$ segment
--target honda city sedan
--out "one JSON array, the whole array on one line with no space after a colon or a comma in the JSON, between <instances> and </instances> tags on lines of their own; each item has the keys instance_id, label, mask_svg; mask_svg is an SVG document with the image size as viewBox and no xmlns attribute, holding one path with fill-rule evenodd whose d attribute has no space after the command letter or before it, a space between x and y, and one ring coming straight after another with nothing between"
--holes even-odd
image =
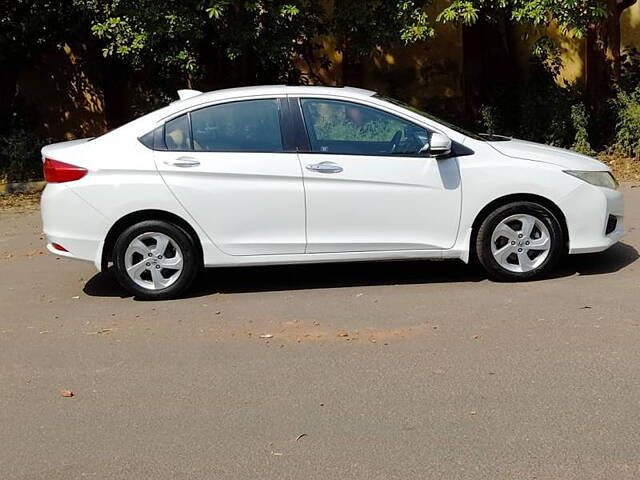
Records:
<instances>
[{"instance_id":1,"label":"honda city sedan","mask_svg":"<svg viewBox=\"0 0 640 480\"><path fill-rule=\"evenodd\" d=\"M42 218L48 249L57 256L91 261L101 271L112 267L120 284L140 299L167 299L183 293L205 267L412 259L478 259L492 280L527 281L547 276L563 255L602 251L616 243L623 234L623 196L609 168L597 160L570 151L514 139L470 133L405 104L370 91L352 88L273 86L258 86L206 92L182 90L178 101L97 138L59 143L42 148L46 186L42 199Z\"/></svg>"}]
</instances>

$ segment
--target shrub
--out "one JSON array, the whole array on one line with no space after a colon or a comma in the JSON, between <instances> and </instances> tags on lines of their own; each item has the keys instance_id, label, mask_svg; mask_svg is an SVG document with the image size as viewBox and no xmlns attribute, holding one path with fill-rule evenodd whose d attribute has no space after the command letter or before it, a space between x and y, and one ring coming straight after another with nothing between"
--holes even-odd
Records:
<instances>
[{"instance_id":1,"label":"shrub","mask_svg":"<svg viewBox=\"0 0 640 480\"><path fill-rule=\"evenodd\" d=\"M614 102L616 107L618 118L617 118L615 142L613 146L614 153L625 156L640 158L640 85L635 90L629 93L623 91L619 92Z\"/></svg>"},{"instance_id":2,"label":"shrub","mask_svg":"<svg viewBox=\"0 0 640 480\"><path fill-rule=\"evenodd\" d=\"M40 149L47 141L42 139L31 133L24 130L17 130L0 137L0 179L4 181L25 181L38 179L42 178L42 171Z\"/></svg>"},{"instance_id":3,"label":"shrub","mask_svg":"<svg viewBox=\"0 0 640 480\"><path fill-rule=\"evenodd\" d=\"M480 110L481 125L484 127L484 132L490 136L500 133L499 128L500 122L498 109L494 106L487 105L483 105Z\"/></svg>"},{"instance_id":4,"label":"shrub","mask_svg":"<svg viewBox=\"0 0 640 480\"><path fill-rule=\"evenodd\" d=\"M572 147L573 150L588 156L594 156L596 152L592 148L588 139L588 132L589 118L586 109L583 104L576 104L571 107L571 119L575 133L575 138Z\"/></svg>"}]
</instances>

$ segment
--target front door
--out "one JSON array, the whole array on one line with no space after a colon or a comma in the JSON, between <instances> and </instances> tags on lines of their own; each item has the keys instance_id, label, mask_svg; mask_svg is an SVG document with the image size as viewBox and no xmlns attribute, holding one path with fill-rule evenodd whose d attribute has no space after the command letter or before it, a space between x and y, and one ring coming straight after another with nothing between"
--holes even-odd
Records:
<instances>
[{"instance_id":1,"label":"front door","mask_svg":"<svg viewBox=\"0 0 640 480\"><path fill-rule=\"evenodd\" d=\"M452 248L456 240L459 223L461 200L460 178L457 159L451 158L438 160L420 153L431 135L425 128L385 111L361 104L336 100L307 98L300 100L310 144L311 153L300 153L306 196L308 253L416 250L435 250Z\"/></svg>"},{"instance_id":2,"label":"front door","mask_svg":"<svg viewBox=\"0 0 640 480\"><path fill-rule=\"evenodd\" d=\"M167 150L155 152L156 165L168 186L178 200L217 246L224 252L231 255L260 255L305 253L305 200L300 165L296 153L284 153L280 124L280 99L255 99L213 105L191 111L169 121L164 126L164 141Z\"/></svg>"}]
</instances>

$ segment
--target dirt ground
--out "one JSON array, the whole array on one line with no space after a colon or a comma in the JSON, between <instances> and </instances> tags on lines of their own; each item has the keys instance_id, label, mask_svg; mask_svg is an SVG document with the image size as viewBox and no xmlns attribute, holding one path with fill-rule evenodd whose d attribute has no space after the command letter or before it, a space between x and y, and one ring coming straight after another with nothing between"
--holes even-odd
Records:
<instances>
[{"instance_id":1,"label":"dirt ground","mask_svg":"<svg viewBox=\"0 0 640 480\"><path fill-rule=\"evenodd\" d=\"M607 253L568 258L550 280L519 284L492 283L477 269L458 262L400 262L222 269L209 270L186 298L158 303L136 301L119 288L110 272L97 274L92 264L70 261L45 252L36 196L1 200L0 222L0 478L5 479L376 479L640 479L640 274L640 187L625 183L627 236Z\"/></svg>"}]
</instances>

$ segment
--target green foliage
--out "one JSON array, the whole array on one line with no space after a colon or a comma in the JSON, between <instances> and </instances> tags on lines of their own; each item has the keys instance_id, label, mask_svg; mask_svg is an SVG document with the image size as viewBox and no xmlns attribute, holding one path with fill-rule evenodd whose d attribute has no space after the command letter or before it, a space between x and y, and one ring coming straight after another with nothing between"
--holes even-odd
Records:
<instances>
[{"instance_id":1,"label":"green foliage","mask_svg":"<svg viewBox=\"0 0 640 480\"><path fill-rule=\"evenodd\" d=\"M335 0L333 14L328 21L328 31L336 36L341 41L343 49L348 48L350 54L360 57L370 54L372 49L378 46L388 46L398 43L408 44L430 38L434 35L434 31L425 8L431 4L432 0L421 2L413 0Z\"/></svg>"},{"instance_id":2,"label":"green foliage","mask_svg":"<svg viewBox=\"0 0 640 480\"><path fill-rule=\"evenodd\" d=\"M438 20L444 22L453 22L468 25L475 23L482 16L490 17L497 11L501 10L506 11L514 22L540 26L549 24L551 20L555 20L567 35L580 38L584 37L589 26L603 19L608 15L606 0L461 0L453 0L450 5L439 14Z\"/></svg>"},{"instance_id":3,"label":"green foliage","mask_svg":"<svg viewBox=\"0 0 640 480\"><path fill-rule=\"evenodd\" d=\"M629 93L625 92L619 92L615 101L615 104L618 115L615 142L613 146L614 153L630 157L640 158L640 86L637 86L635 90Z\"/></svg>"},{"instance_id":4,"label":"green foliage","mask_svg":"<svg viewBox=\"0 0 640 480\"><path fill-rule=\"evenodd\" d=\"M55 0L3 0L0 4L0 63L18 62L25 63L34 60L43 50L58 46L80 26L83 17L74 12L70 2Z\"/></svg>"},{"instance_id":5,"label":"green foliage","mask_svg":"<svg viewBox=\"0 0 640 480\"><path fill-rule=\"evenodd\" d=\"M203 38L203 30L207 20L204 10L196 10L197 1L174 2L170 0L72 0L75 7L91 19L91 32L103 42L102 52L105 57L113 57L123 59L135 67L140 67L151 61L164 66L173 67L192 74L197 68L197 54L194 45Z\"/></svg>"},{"instance_id":6,"label":"green foliage","mask_svg":"<svg viewBox=\"0 0 640 480\"><path fill-rule=\"evenodd\" d=\"M32 133L24 130L17 130L5 136L0 136L0 179L17 182L38 179L42 177L42 167L40 153L41 146L49 141L38 137Z\"/></svg>"},{"instance_id":7,"label":"green foliage","mask_svg":"<svg viewBox=\"0 0 640 480\"><path fill-rule=\"evenodd\" d=\"M322 23L320 7L313 0L265 0L243 1L217 0L186 0L179 2L168 0L73 0L76 6L92 17L92 33L103 42L103 54L107 57L119 58L140 69L151 66L170 72L181 72L197 79L205 74L205 65L213 63L229 63L232 71L244 72L250 67L256 81L287 81L296 74L295 61L311 47L315 36L321 32Z\"/></svg>"},{"instance_id":8,"label":"green foliage","mask_svg":"<svg viewBox=\"0 0 640 480\"><path fill-rule=\"evenodd\" d=\"M622 90L626 92L632 92L640 83L640 53L636 48L628 47L621 52L621 76L619 85Z\"/></svg>"},{"instance_id":9,"label":"green foliage","mask_svg":"<svg viewBox=\"0 0 640 480\"><path fill-rule=\"evenodd\" d=\"M543 49L535 55L532 55L529 75L525 83L514 87L510 84L498 86L491 90L484 92L484 104L479 112L478 126L487 133L511 136L556 146L570 148L576 141L578 127L587 126L586 122L574 121L572 117L573 107L582 103L582 95L580 89L574 85L561 86L557 82L553 58L546 55L547 50ZM586 136L580 135L579 138L586 140Z\"/></svg>"},{"instance_id":10,"label":"green foliage","mask_svg":"<svg viewBox=\"0 0 640 480\"><path fill-rule=\"evenodd\" d=\"M594 156L595 152L591 147L588 138L588 134L589 118L585 106L582 104L576 104L571 107L571 119L575 133L575 139L572 148L575 151L590 156Z\"/></svg>"},{"instance_id":11,"label":"green foliage","mask_svg":"<svg viewBox=\"0 0 640 480\"><path fill-rule=\"evenodd\" d=\"M498 134L499 126L499 116L498 109L494 106L487 105L483 105L480 110L480 118L481 124L484 128L484 132L491 136Z\"/></svg>"}]
</instances>

